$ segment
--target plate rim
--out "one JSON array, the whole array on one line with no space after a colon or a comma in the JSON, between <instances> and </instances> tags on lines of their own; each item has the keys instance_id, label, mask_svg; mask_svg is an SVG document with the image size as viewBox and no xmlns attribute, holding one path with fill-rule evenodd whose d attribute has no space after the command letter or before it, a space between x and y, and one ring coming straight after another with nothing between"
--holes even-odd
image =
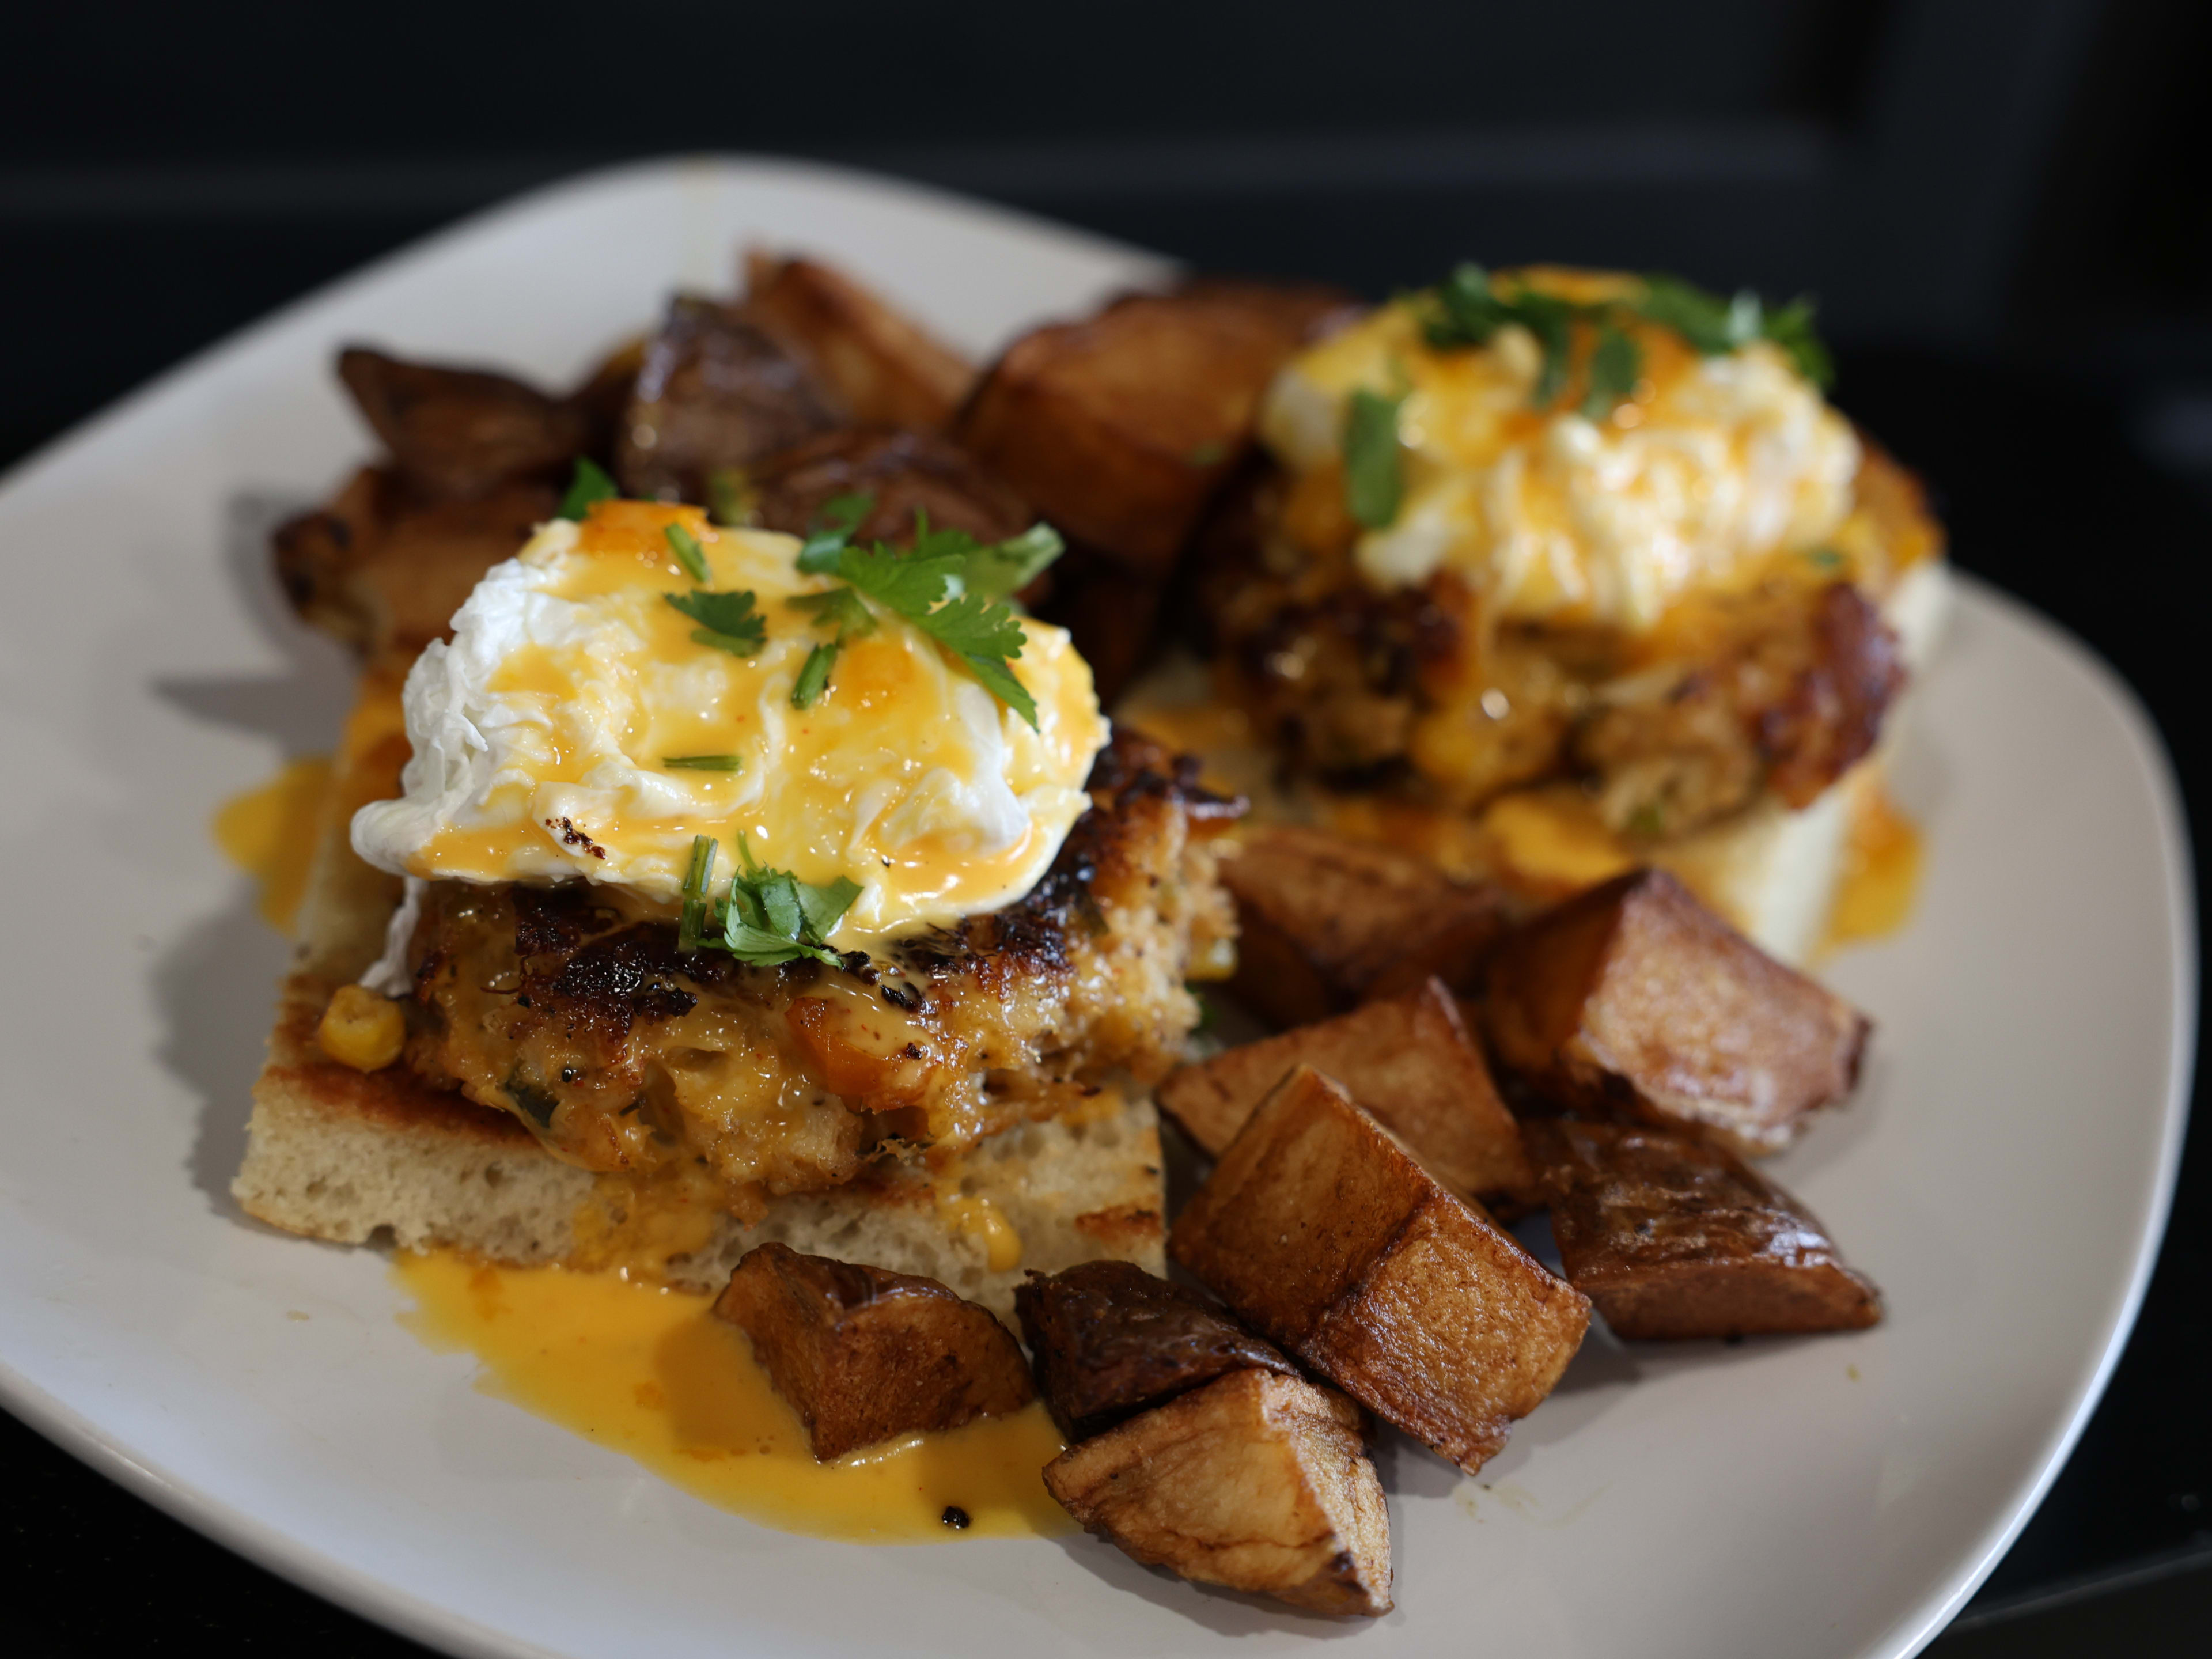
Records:
<instances>
[{"instance_id":1,"label":"plate rim","mask_svg":"<svg viewBox=\"0 0 2212 1659\"><path fill-rule=\"evenodd\" d=\"M2100 1401L2137 1320L2168 1224L2188 1122L2197 1049L2199 971L2197 907L2187 816L2162 732L2134 688L2087 642L2013 593L1956 567L1962 609L1988 608L2030 636L2085 683L2116 720L2147 788L2172 921L2167 970L2172 992L2156 1176L2140 1212L2127 1283L2071 1411L2046 1439L2033 1470L1973 1547L1963 1553L1943 1584L1905 1612L1864 1650L1864 1659L1897 1659L1918 1651L1957 1615L2037 1511ZM1076 244L1112 257L1172 268L1175 263L1147 250L1037 215L860 167L750 152L704 152L646 158L566 175L464 215L333 278L207 343L41 444L0 473L0 504L224 359L417 260L565 197L698 172L857 189ZM0 1405L55 1445L169 1516L278 1577L410 1639L474 1659L560 1659L560 1651L487 1625L294 1538L242 1507L178 1478L0 1358Z\"/></svg>"}]
</instances>

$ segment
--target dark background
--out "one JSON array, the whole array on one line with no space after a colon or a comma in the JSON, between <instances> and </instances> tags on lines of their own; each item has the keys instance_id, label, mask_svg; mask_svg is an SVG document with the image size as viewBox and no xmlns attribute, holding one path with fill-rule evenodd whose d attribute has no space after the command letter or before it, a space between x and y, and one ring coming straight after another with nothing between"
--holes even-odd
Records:
<instances>
[{"instance_id":1,"label":"dark background","mask_svg":"<svg viewBox=\"0 0 2212 1659\"><path fill-rule=\"evenodd\" d=\"M697 0L501 9L462 0L327 0L320 6L56 7L5 23L9 89L0 102L0 459L18 457L153 373L354 265L514 191L602 161L694 149L834 157L977 192L1224 269L1333 278L1378 296L1469 257L1671 268L1717 287L1817 293L1843 368L1837 400L1934 483L1961 563L2060 618L2115 663L2155 714L2198 823L2208 813L2202 626L2185 586L2212 543L2212 8L2141 0L1584 0L1571 8L1430 0L896 3L774 9ZM2044 1507L1937 1652L2014 1656L2142 1644L2172 1651L2212 1634L2212 1134L2199 1113L2158 1275L2109 1394ZM224 1554L0 1417L0 1557L23 1589L9 1611L15 1651L76 1655L227 1644L240 1650L392 1655L415 1650Z\"/></svg>"}]
</instances>

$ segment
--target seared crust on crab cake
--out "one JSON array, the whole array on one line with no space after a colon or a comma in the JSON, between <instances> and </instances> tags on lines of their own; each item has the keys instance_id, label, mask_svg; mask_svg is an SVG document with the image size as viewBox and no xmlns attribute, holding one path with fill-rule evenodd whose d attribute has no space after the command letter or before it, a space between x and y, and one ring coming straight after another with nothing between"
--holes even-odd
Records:
<instances>
[{"instance_id":1,"label":"seared crust on crab cake","mask_svg":"<svg viewBox=\"0 0 2212 1659\"><path fill-rule=\"evenodd\" d=\"M1050 1089L1056 1118L1024 1121L925 1159L876 1158L845 1185L778 1198L755 1194L744 1221L727 1211L728 1192L687 1159L658 1172L595 1173L554 1157L516 1112L483 1106L404 1062L365 1074L328 1057L316 1031L331 997L378 958L401 885L353 854L346 828L362 802L392 793L408 748L398 722L397 672L372 670L337 759L292 972L285 981L234 1194L249 1213L275 1226L337 1242L458 1246L505 1262L587 1265L615 1261L694 1289L718 1288L744 1251L766 1241L935 1278L1007 1317L1023 1266L1050 1273L1087 1259L1123 1259L1162 1270L1164 1201L1156 1115L1148 1095L1125 1075ZM937 940L962 992L1066 987L1064 1006L1092 1011L1088 1040L1098 1052L1158 1046L1164 1066L1195 1014L1182 981L1178 929L1217 940L1228 925L1225 900L1198 878L1182 893L1188 923L1146 911L1144 927L1121 896L1149 884L1154 866L1140 861L1170 830L1224 811L1153 746L1123 738L1102 755L1092 781L1122 809L1088 815L1023 915L1030 952L994 948L992 934L1016 931L1006 913ZM1184 838L1180 855L1200 878L1211 855ZM1067 962L1056 968L1037 953L1056 929Z\"/></svg>"},{"instance_id":2,"label":"seared crust on crab cake","mask_svg":"<svg viewBox=\"0 0 2212 1659\"><path fill-rule=\"evenodd\" d=\"M596 1171L645 1176L702 1160L734 1206L755 1209L768 1195L842 1185L896 1140L951 1152L1018 1123L1079 1110L1106 1081L1126 1077L1148 1086L1176 1065L1199 1012L1185 980L1234 933L1206 836L1234 817L1237 805L1206 793L1149 740L1124 733L1101 753L1091 776L1091 800L1043 879L1007 908L909 938L833 970L811 960L756 968L715 952L679 951L674 921L638 911L613 888L429 883L409 957L416 988L406 1061L415 1072L524 1121L559 1158Z\"/></svg>"}]
</instances>

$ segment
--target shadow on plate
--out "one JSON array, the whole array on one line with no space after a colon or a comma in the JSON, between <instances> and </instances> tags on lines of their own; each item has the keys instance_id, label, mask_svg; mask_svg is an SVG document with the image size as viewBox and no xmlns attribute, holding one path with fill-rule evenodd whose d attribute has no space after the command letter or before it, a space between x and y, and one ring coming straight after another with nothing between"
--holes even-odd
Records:
<instances>
[{"instance_id":1,"label":"shadow on plate","mask_svg":"<svg viewBox=\"0 0 2212 1659\"><path fill-rule=\"evenodd\" d=\"M155 965L155 984L166 1028L160 1059L204 1102L190 1167L193 1182L219 1212L244 1221L228 1190L244 1150L250 1091L263 1060L276 988L289 955L289 944L258 915L254 884L242 876L226 909L193 927ZM353 699L356 668L342 647L299 623L276 586L269 553L269 532L301 507L297 501L245 491L231 499L225 516L223 562L235 591L259 631L283 653L285 666L276 673L158 680L155 694L198 720L273 738L280 762L331 749Z\"/></svg>"}]
</instances>

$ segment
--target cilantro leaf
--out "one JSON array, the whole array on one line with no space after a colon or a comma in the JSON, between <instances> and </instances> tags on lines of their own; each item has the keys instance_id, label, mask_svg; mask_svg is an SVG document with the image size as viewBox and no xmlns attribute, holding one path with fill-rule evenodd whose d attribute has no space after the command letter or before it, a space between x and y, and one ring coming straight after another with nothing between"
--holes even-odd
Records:
<instances>
[{"instance_id":1,"label":"cilantro leaf","mask_svg":"<svg viewBox=\"0 0 2212 1659\"><path fill-rule=\"evenodd\" d=\"M1832 385L1835 377L1832 357L1813 328L1814 302L1808 296L1801 296L1778 310L1768 310L1761 320L1761 333L1790 356L1796 371L1824 390Z\"/></svg>"},{"instance_id":2,"label":"cilantro leaf","mask_svg":"<svg viewBox=\"0 0 2212 1659\"><path fill-rule=\"evenodd\" d=\"M787 607L811 614L817 627L836 628L837 645L873 633L878 626L875 617L852 587L839 585L818 593L794 596L785 600Z\"/></svg>"},{"instance_id":3,"label":"cilantro leaf","mask_svg":"<svg viewBox=\"0 0 2212 1659\"><path fill-rule=\"evenodd\" d=\"M619 491L612 478L592 459L580 457L576 460L573 479L558 508L556 517L576 522L586 517L590 507L598 501L619 498Z\"/></svg>"},{"instance_id":4,"label":"cilantro leaf","mask_svg":"<svg viewBox=\"0 0 2212 1659\"><path fill-rule=\"evenodd\" d=\"M750 964L770 966L803 958L842 967L842 958L827 945L827 937L863 890L843 876L820 886L799 881L791 872L755 865L743 836L738 841L741 866L721 900L716 902L710 891L717 845L713 836L696 836L684 884L678 933L680 950L720 949Z\"/></svg>"},{"instance_id":5,"label":"cilantro leaf","mask_svg":"<svg viewBox=\"0 0 2212 1659\"><path fill-rule=\"evenodd\" d=\"M1462 263L1425 298L1425 337L1430 345L1440 349L1487 344L1498 328L1515 319L1493 291L1488 274L1480 264Z\"/></svg>"},{"instance_id":6,"label":"cilantro leaf","mask_svg":"<svg viewBox=\"0 0 2212 1659\"><path fill-rule=\"evenodd\" d=\"M695 581L704 584L712 579L702 545L693 533L681 524L671 523L665 527L664 534L678 562Z\"/></svg>"},{"instance_id":7,"label":"cilantro leaf","mask_svg":"<svg viewBox=\"0 0 2212 1659\"><path fill-rule=\"evenodd\" d=\"M1346 507L1354 520L1369 529L1382 529L1395 522L1402 503L1403 481L1398 420L1402 398L1388 398L1363 388L1353 391L1346 407L1343 435Z\"/></svg>"},{"instance_id":8,"label":"cilantro leaf","mask_svg":"<svg viewBox=\"0 0 2212 1659\"><path fill-rule=\"evenodd\" d=\"M1642 350L1633 338L1612 321L1601 325L1589 366L1589 386L1581 408L1582 415L1593 421L1605 417L1620 401L1631 394L1642 374Z\"/></svg>"},{"instance_id":9,"label":"cilantro leaf","mask_svg":"<svg viewBox=\"0 0 2212 1659\"><path fill-rule=\"evenodd\" d=\"M833 881L824 884L798 884L797 892L806 932L824 940L863 891L860 884L842 875Z\"/></svg>"},{"instance_id":10,"label":"cilantro leaf","mask_svg":"<svg viewBox=\"0 0 2212 1659\"><path fill-rule=\"evenodd\" d=\"M765 620L755 612L755 595L750 590L731 592L708 592L663 594L667 604L703 625L691 635L696 641L748 658L758 651L765 641Z\"/></svg>"},{"instance_id":11,"label":"cilantro leaf","mask_svg":"<svg viewBox=\"0 0 2212 1659\"><path fill-rule=\"evenodd\" d=\"M865 493L847 493L828 500L815 518L815 526L797 556L798 568L803 574L817 574L834 571L854 532L874 508L874 496Z\"/></svg>"},{"instance_id":12,"label":"cilantro leaf","mask_svg":"<svg viewBox=\"0 0 2212 1659\"><path fill-rule=\"evenodd\" d=\"M962 579L968 592L994 599L1006 597L1026 586L1062 555L1066 542L1052 526L1041 520L1019 534L995 544L981 544L970 537Z\"/></svg>"},{"instance_id":13,"label":"cilantro leaf","mask_svg":"<svg viewBox=\"0 0 2212 1659\"><path fill-rule=\"evenodd\" d=\"M836 573L853 587L912 622L919 619L944 598L949 587L964 574L964 559L954 555L903 554L879 542L872 549L848 548L842 552Z\"/></svg>"}]
</instances>

